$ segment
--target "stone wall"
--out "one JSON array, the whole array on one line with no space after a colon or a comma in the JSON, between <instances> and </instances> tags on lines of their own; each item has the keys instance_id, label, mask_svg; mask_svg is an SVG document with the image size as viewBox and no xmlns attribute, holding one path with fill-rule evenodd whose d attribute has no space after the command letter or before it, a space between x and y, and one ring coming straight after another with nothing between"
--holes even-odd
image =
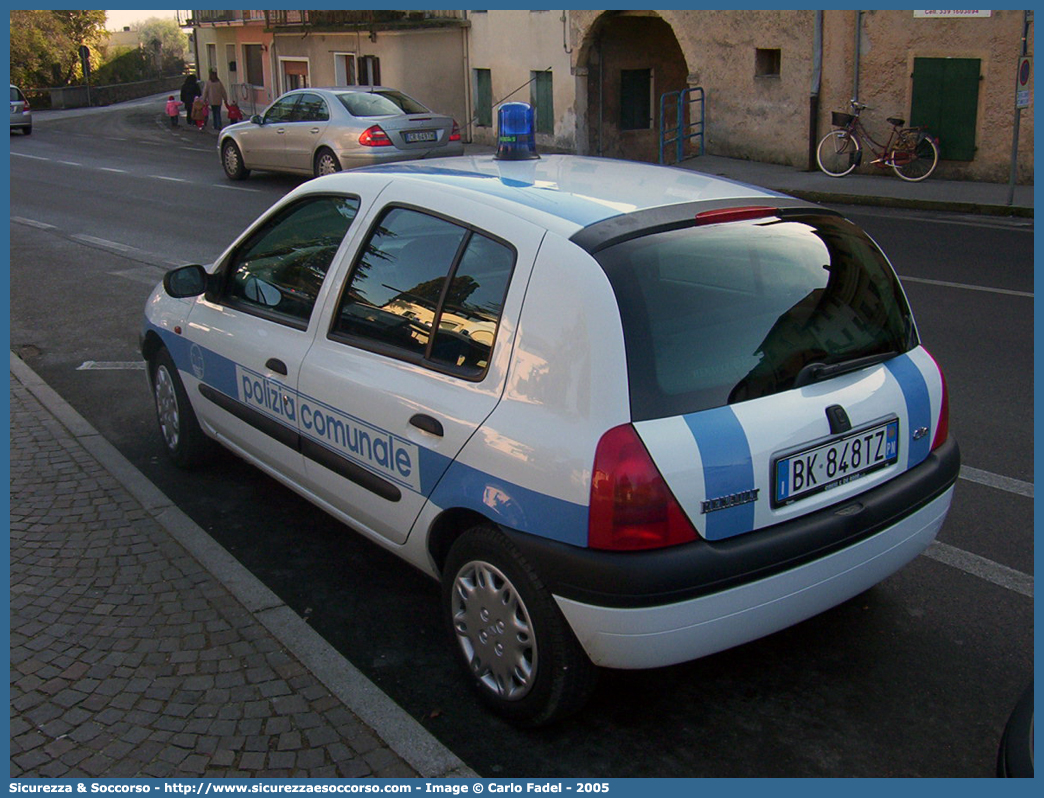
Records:
<instances>
[{"instance_id":1,"label":"stone wall","mask_svg":"<svg viewBox=\"0 0 1044 798\"><path fill-rule=\"evenodd\" d=\"M185 79L185 75L178 75L131 83L102 86L74 86L49 89L51 100L51 107L55 109L65 109L92 106L103 106L164 92L173 92L180 89Z\"/></svg>"}]
</instances>

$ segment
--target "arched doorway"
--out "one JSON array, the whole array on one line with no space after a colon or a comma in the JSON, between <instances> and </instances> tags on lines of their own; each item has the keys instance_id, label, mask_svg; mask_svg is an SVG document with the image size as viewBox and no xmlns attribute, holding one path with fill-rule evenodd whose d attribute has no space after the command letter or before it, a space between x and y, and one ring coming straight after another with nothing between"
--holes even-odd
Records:
<instances>
[{"instance_id":1,"label":"arched doorway","mask_svg":"<svg viewBox=\"0 0 1044 798\"><path fill-rule=\"evenodd\" d=\"M659 101L662 94L686 88L689 71L683 53L671 26L654 12L640 11L606 12L597 19L585 37L578 64L587 68L587 108L588 152L595 155L653 162L658 160L660 115Z\"/></svg>"}]
</instances>

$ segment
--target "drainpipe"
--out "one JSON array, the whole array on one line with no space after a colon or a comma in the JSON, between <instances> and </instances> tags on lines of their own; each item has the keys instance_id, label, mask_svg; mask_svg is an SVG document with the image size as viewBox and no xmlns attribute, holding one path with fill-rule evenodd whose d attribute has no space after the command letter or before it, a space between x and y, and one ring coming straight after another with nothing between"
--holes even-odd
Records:
<instances>
[{"instance_id":1,"label":"drainpipe","mask_svg":"<svg viewBox=\"0 0 1044 798\"><path fill-rule=\"evenodd\" d=\"M861 43L862 11L857 9L855 21L854 64L853 69L853 82L852 99L858 102L859 98L859 79L861 48Z\"/></svg>"},{"instance_id":2,"label":"drainpipe","mask_svg":"<svg viewBox=\"0 0 1044 798\"><path fill-rule=\"evenodd\" d=\"M470 27L468 15L468 10L463 10L463 17L465 24L461 28L463 40L464 76L463 75L466 125L462 133L467 143L472 143L473 139L472 133L474 118L470 61Z\"/></svg>"},{"instance_id":3,"label":"drainpipe","mask_svg":"<svg viewBox=\"0 0 1044 798\"><path fill-rule=\"evenodd\" d=\"M814 46L812 70L812 78L809 103L809 132L808 171L815 171L817 167L816 152L818 141L818 119L822 73L823 37L823 10L816 10L814 18Z\"/></svg>"}]
</instances>

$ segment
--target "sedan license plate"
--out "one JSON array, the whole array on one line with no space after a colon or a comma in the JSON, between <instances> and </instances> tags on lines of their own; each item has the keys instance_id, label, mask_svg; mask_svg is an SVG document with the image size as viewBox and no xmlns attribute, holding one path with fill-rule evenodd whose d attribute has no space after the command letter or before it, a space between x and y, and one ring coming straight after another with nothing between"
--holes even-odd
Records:
<instances>
[{"instance_id":1,"label":"sedan license plate","mask_svg":"<svg viewBox=\"0 0 1044 798\"><path fill-rule=\"evenodd\" d=\"M404 139L406 143L433 142L437 140L437 133L433 130L423 130L421 131L412 131L404 133Z\"/></svg>"},{"instance_id":2,"label":"sedan license plate","mask_svg":"<svg viewBox=\"0 0 1044 798\"><path fill-rule=\"evenodd\" d=\"M782 456L775 461L773 506L786 505L808 496L838 487L898 461L899 422L896 418L848 433L841 437Z\"/></svg>"}]
</instances>

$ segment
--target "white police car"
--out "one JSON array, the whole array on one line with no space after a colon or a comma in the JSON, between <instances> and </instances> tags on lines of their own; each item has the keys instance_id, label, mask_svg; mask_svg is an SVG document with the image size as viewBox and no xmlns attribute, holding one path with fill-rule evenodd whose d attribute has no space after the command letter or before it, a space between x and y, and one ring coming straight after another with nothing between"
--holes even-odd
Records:
<instances>
[{"instance_id":1,"label":"white police car","mask_svg":"<svg viewBox=\"0 0 1044 798\"><path fill-rule=\"evenodd\" d=\"M626 162L531 153L531 137L519 135L522 159L458 158L345 172L302 184L241 235L213 266L174 269L148 301L142 341L166 449L178 464L192 465L214 439L443 583L443 608L456 651L483 698L502 714L525 725L545 722L578 708L592 688L597 667L648 668L690 660L769 634L842 602L887 577L925 549L944 522L959 466L958 449L948 435L947 393L940 370L921 344L902 289L885 257L863 232L834 212L786 196L687 171Z\"/></svg>"}]
</instances>

